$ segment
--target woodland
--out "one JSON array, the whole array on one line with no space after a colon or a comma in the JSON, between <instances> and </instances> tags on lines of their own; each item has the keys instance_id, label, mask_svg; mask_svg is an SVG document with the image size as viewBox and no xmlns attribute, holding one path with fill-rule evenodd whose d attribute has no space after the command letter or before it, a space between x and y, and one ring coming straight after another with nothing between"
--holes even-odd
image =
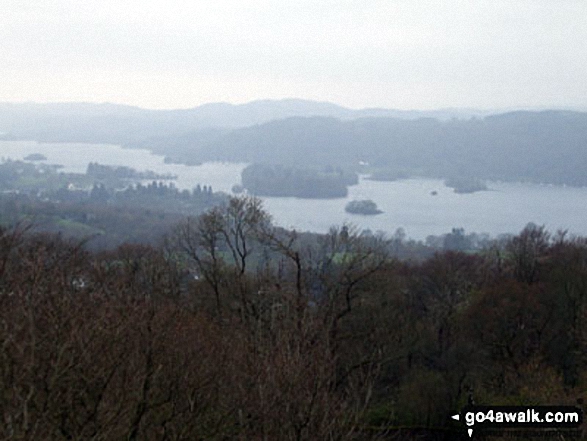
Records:
<instances>
[{"instance_id":1,"label":"woodland","mask_svg":"<svg viewBox=\"0 0 587 441\"><path fill-rule=\"evenodd\" d=\"M394 251L401 239L363 233L346 225L313 237L275 227L258 198L233 197L197 216L177 217L158 244L130 243L99 251L88 248L88 241L40 231L23 221L2 227L0 237L0 439L190 440L197 439L287 440L460 439L467 432L449 417L469 402L491 405L581 405L586 391L587 315L587 239L530 224L516 236L490 241L476 251L458 251L458 243L420 258L398 258ZM454 231L451 240L464 239L462 231Z\"/></svg>"}]
</instances>

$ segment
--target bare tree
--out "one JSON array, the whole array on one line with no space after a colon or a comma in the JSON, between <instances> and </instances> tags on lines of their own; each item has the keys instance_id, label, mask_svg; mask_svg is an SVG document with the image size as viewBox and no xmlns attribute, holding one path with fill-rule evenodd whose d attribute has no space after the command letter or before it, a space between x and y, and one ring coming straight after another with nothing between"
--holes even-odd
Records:
<instances>
[{"instance_id":1,"label":"bare tree","mask_svg":"<svg viewBox=\"0 0 587 441\"><path fill-rule=\"evenodd\" d=\"M517 280L530 284L534 283L537 279L539 272L539 268L540 262L549 246L550 235L546 230L544 226L539 226L529 223L518 236L513 237L507 246L507 251L511 253L514 273Z\"/></svg>"},{"instance_id":2,"label":"bare tree","mask_svg":"<svg viewBox=\"0 0 587 441\"><path fill-rule=\"evenodd\" d=\"M249 263L254 252L257 241L257 232L271 221L269 216L262 208L261 203L258 199L249 197L231 198L226 205L214 208L197 218L189 218L177 227L168 242L186 257L196 278L202 277L213 292L217 314L221 315L226 303L236 294L242 320L247 320L249 316L257 313L250 296L253 290L249 285ZM227 289L230 283L231 289Z\"/></svg>"}]
</instances>

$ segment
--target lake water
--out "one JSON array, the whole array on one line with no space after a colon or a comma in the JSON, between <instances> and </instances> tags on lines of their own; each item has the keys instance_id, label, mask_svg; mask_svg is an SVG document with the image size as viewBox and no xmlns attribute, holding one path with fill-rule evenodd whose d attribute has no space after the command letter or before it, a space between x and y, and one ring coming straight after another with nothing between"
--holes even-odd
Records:
<instances>
[{"instance_id":1,"label":"lake water","mask_svg":"<svg viewBox=\"0 0 587 441\"><path fill-rule=\"evenodd\" d=\"M265 206L279 225L308 231L325 232L333 225L352 223L364 229L392 233L401 226L411 238L422 239L431 234L437 235L449 232L454 227L464 227L466 232L488 233L494 236L503 233L517 233L529 222L544 225L553 232L560 228L567 229L573 234L587 235L587 188L579 188L516 183L489 183L491 190L469 194L456 194L439 180L425 179L412 179L393 182L375 182L362 177L358 185L349 188L349 197L329 200L316 200L292 198L263 198ZM38 143L30 141L0 141L0 158L22 159L32 153L41 153L47 157L46 163L63 165L65 172L85 173L89 161L109 165L125 165L141 171L147 170L177 175L176 187L190 189L199 184L212 186L214 190L229 192L233 184L240 182L240 173L246 164L220 163L208 163L198 166L165 164L162 157L146 150L126 149L113 145L66 143ZM376 216L351 215L344 211L345 204L354 199L372 199L384 213ZM430 194L434 191L438 192L436 196Z\"/></svg>"},{"instance_id":2,"label":"lake water","mask_svg":"<svg viewBox=\"0 0 587 441\"><path fill-rule=\"evenodd\" d=\"M233 184L240 181L240 173L246 164L223 164L209 163L194 167L178 164L164 164L164 156L154 155L149 151L141 149L124 149L117 145L101 144L66 143L39 143L32 141L0 141L0 158L21 159L32 153L40 153L48 158L42 163L63 165L62 172L85 173L90 162L97 162L104 165L112 165L116 166L125 165L140 171L151 170L161 174L172 174L178 177L174 182L177 187L191 189L198 184L212 185L214 190L229 192Z\"/></svg>"}]
</instances>

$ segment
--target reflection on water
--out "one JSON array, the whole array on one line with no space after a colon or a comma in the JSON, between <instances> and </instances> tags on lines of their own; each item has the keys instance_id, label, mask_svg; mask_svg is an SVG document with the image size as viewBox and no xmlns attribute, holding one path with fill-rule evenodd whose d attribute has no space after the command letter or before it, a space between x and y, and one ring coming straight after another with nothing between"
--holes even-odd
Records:
<instances>
[{"instance_id":1,"label":"reflection on water","mask_svg":"<svg viewBox=\"0 0 587 441\"><path fill-rule=\"evenodd\" d=\"M453 227L463 227L468 232L485 232L494 235L519 232L528 222L544 225L551 231L562 228L576 234L587 235L587 188L578 188L515 183L492 183L488 186L493 190L469 194L456 194L439 180L415 179L392 182L377 182L361 178L359 185L351 187L348 198L329 200L314 200L291 198L264 198L266 207L278 224L302 230L325 232L332 225L339 225L345 222L353 223L364 229L392 233L399 227L404 227L409 237L422 239L429 235L449 232ZM97 145L70 143L47 143L0 141L0 157L22 159L30 153L41 153L47 157L47 163L64 165L63 171L84 173L90 161L110 165L124 165L140 170L152 170L158 173L169 173L179 176L175 184L180 188L192 188L199 184L212 185L213 189L229 192L233 184L240 182L240 173L245 164L208 163L198 166L165 164L162 156L154 155L146 150L124 149L114 145ZM369 217L349 214L343 210L347 202L354 199L372 199L384 213Z\"/></svg>"}]
</instances>

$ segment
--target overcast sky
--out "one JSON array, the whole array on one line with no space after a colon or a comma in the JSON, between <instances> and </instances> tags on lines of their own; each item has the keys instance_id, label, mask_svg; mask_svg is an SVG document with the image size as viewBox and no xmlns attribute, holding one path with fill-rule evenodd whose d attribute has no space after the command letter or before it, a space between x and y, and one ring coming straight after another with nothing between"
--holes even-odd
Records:
<instances>
[{"instance_id":1,"label":"overcast sky","mask_svg":"<svg viewBox=\"0 0 587 441\"><path fill-rule=\"evenodd\" d=\"M557 107L574 106L587 107L587 0L206 0L0 0L0 101L77 101L122 103L151 108L184 108L215 101L242 103L256 99L301 98L333 102L353 108L378 107L409 109L428 109L446 107L502 108L545 106Z\"/></svg>"}]
</instances>

